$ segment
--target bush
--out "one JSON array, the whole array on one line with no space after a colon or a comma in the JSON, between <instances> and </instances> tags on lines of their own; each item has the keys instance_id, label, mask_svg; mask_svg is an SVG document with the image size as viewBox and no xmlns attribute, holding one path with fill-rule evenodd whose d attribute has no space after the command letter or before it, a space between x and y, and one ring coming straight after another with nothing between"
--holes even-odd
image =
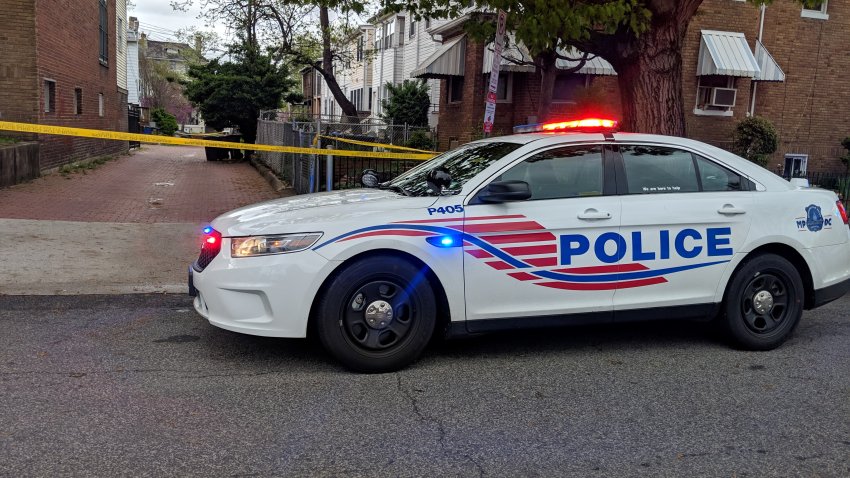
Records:
<instances>
[{"instance_id":1,"label":"bush","mask_svg":"<svg viewBox=\"0 0 850 478\"><path fill-rule=\"evenodd\" d=\"M770 155L776 151L778 147L778 135L776 130L772 123L763 117L754 116L754 117L747 118L738 123L733 134L733 146L738 154L752 162L764 167L767 163Z\"/></svg>"},{"instance_id":2,"label":"bush","mask_svg":"<svg viewBox=\"0 0 850 478\"><path fill-rule=\"evenodd\" d=\"M386 84L389 91L389 99L382 100L383 112L381 116L384 121L391 124L401 125L406 124L412 126L428 126L428 113L430 106L430 89L424 81L418 80L405 80L401 85Z\"/></svg>"},{"instance_id":3,"label":"bush","mask_svg":"<svg viewBox=\"0 0 850 478\"><path fill-rule=\"evenodd\" d=\"M850 169L850 137L846 137L841 143L847 152L843 155L840 159L846 168Z\"/></svg>"},{"instance_id":4,"label":"bush","mask_svg":"<svg viewBox=\"0 0 850 478\"><path fill-rule=\"evenodd\" d=\"M178 125L175 116L170 114L161 108L156 108L151 114L151 118L156 124L162 135L173 136L178 129Z\"/></svg>"},{"instance_id":5,"label":"bush","mask_svg":"<svg viewBox=\"0 0 850 478\"><path fill-rule=\"evenodd\" d=\"M406 146L409 147L424 150L433 150L435 146L434 141L427 132L419 130L412 132Z\"/></svg>"}]
</instances>

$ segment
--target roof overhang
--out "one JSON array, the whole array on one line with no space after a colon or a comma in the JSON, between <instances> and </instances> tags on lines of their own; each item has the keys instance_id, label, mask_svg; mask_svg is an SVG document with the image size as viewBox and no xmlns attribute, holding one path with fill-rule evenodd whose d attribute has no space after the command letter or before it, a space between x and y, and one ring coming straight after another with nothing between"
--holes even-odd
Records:
<instances>
[{"instance_id":1,"label":"roof overhang","mask_svg":"<svg viewBox=\"0 0 850 478\"><path fill-rule=\"evenodd\" d=\"M503 50L500 66L500 71L531 73L535 71L535 67L531 64L532 58L526 47L521 43L516 42L511 34L510 38L510 46ZM616 72L610 63L598 56L591 56L580 69L574 73L581 74L608 76L616 76ZM560 59L556 60L556 68L563 70L569 70L574 68L578 65L583 53L572 48L568 50L558 50L559 54L577 60L570 60ZM489 74L492 66L494 51L494 44L490 43L485 48L482 69L482 73Z\"/></svg>"},{"instance_id":2,"label":"roof overhang","mask_svg":"<svg viewBox=\"0 0 850 478\"><path fill-rule=\"evenodd\" d=\"M445 78L453 76L464 76L465 72L466 35L461 35L442 44L435 52L419 65L411 73L411 77L420 78Z\"/></svg>"},{"instance_id":3,"label":"roof overhang","mask_svg":"<svg viewBox=\"0 0 850 478\"><path fill-rule=\"evenodd\" d=\"M715 75L739 77L756 78L761 72L759 65L749 47L744 34L737 32L730 32L702 30L697 71L697 76Z\"/></svg>"},{"instance_id":4,"label":"roof overhang","mask_svg":"<svg viewBox=\"0 0 850 478\"><path fill-rule=\"evenodd\" d=\"M785 74L781 68L763 44L758 39L756 42L755 57L760 69L759 74L753 79L756 81L779 82L785 82Z\"/></svg>"}]
</instances>

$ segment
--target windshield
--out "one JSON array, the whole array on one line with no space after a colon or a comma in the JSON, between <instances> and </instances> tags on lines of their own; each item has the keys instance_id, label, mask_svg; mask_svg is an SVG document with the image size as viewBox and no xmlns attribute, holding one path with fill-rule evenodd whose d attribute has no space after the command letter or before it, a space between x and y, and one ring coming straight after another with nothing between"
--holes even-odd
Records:
<instances>
[{"instance_id":1,"label":"windshield","mask_svg":"<svg viewBox=\"0 0 850 478\"><path fill-rule=\"evenodd\" d=\"M393 189L410 196L418 196L442 194L458 194L465 183L493 163L518 148L523 144L504 142L488 142L486 143L471 143L440 155L412 169L392 180L381 185L381 189ZM448 171L452 178L450 186L446 188L441 192L432 191L426 180L428 173L441 167Z\"/></svg>"}]
</instances>

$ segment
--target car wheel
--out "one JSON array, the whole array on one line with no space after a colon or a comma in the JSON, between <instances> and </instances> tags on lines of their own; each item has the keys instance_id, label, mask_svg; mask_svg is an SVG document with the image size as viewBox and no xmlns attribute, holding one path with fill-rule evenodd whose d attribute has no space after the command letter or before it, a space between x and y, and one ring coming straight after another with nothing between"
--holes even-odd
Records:
<instances>
[{"instance_id":1,"label":"car wheel","mask_svg":"<svg viewBox=\"0 0 850 478\"><path fill-rule=\"evenodd\" d=\"M745 263L733 278L729 286L725 307L726 326L733 340L743 348L751 350L769 350L777 347L787 340L802 316L804 299L804 288L799 272L789 261L780 256L772 254L764 254L756 257Z\"/></svg>"},{"instance_id":2,"label":"car wheel","mask_svg":"<svg viewBox=\"0 0 850 478\"><path fill-rule=\"evenodd\" d=\"M316 320L316 330L325 349L346 367L359 372L378 373L394 371L409 365L419 357L432 337L436 321L436 302L434 293L425 275L425 270L397 257L375 256L359 260L347 266L332 278L320 300Z\"/></svg>"}]
</instances>

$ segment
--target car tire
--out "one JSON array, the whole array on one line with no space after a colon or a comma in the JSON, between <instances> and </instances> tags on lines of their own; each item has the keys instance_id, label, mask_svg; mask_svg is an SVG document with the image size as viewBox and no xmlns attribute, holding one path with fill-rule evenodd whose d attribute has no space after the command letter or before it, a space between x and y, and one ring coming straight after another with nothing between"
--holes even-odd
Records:
<instances>
[{"instance_id":1,"label":"car tire","mask_svg":"<svg viewBox=\"0 0 850 478\"><path fill-rule=\"evenodd\" d=\"M804 286L799 273L792 263L780 256L773 254L763 254L748 260L734 275L728 287L725 308L725 326L733 341L742 348L750 350L772 350L787 340L798 324L802 315L804 300Z\"/></svg>"},{"instance_id":2,"label":"car tire","mask_svg":"<svg viewBox=\"0 0 850 478\"><path fill-rule=\"evenodd\" d=\"M385 256L371 256L349 264L331 278L320 300L315 319L316 332L325 349L346 367L354 371L369 373L382 373L398 370L416 361L428 344L435 329L437 310L435 295L423 268L397 257Z\"/></svg>"}]
</instances>

